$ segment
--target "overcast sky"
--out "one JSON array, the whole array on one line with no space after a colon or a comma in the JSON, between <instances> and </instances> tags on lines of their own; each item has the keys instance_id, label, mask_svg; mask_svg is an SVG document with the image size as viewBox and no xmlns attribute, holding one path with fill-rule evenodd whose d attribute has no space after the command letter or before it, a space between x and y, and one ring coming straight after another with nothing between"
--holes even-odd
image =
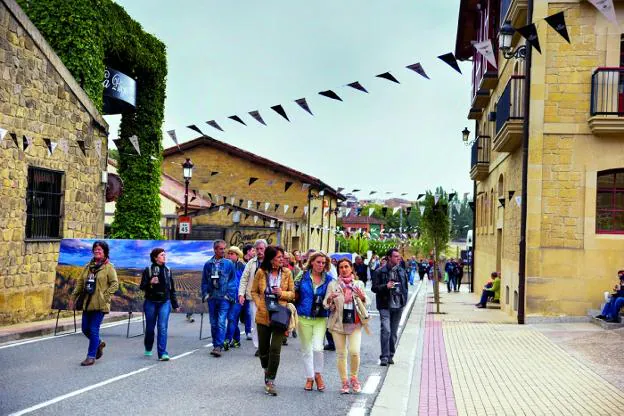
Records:
<instances>
[{"instance_id":1,"label":"overcast sky","mask_svg":"<svg viewBox=\"0 0 624 416\"><path fill-rule=\"evenodd\" d=\"M465 75L460 75L435 57L454 50L459 0L238 0L189 0L173 2L169 0L117 0L136 21L166 44L168 64L167 94L163 132L174 128L181 143L199 136L184 126L195 123L208 135L319 178L332 186L364 190L358 195L364 199L370 190L394 193L389 197L408 192L407 198L415 199L417 194L440 185L461 193L473 191L469 177L470 151L461 141L461 131L465 126L475 130L466 118L470 102L470 63L459 64ZM427 80L404 67L420 61L432 80ZM315 116L310 116L292 101L304 96ZM290 124L269 108L282 103L291 120ZM319 91L333 89L344 101L334 101L318 95ZM262 126L246 113L258 109L269 126ZM389 70L401 83L395 84L374 76ZM370 92L365 94L344 85L357 80ZM118 125L114 117L106 117L111 125L111 138L116 138ZM204 123L216 119L225 131L221 133ZM235 114L244 119L248 127L226 118ZM164 132L163 144L166 149L174 144Z\"/></svg>"}]
</instances>

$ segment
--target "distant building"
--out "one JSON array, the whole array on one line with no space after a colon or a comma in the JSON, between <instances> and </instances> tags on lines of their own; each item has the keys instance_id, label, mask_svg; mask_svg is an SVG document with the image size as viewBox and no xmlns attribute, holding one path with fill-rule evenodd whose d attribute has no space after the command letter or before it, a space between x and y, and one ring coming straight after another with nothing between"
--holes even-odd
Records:
<instances>
[{"instance_id":1,"label":"distant building","mask_svg":"<svg viewBox=\"0 0 624 416\"><path fill-rule=\"evenodd\" d=\"M352 216L346 216L341 219L344 231L349 232L357 232L360 231L369 233L372 238L378 238L384 230L385 221L371 216L359 216L356 215Z\"/></svg>"}]
</instances>

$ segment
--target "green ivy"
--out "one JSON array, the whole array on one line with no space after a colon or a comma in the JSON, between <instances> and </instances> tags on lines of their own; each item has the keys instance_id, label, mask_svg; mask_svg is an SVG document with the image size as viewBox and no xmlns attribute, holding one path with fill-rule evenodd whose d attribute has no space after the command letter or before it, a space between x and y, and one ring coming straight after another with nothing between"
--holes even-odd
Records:
<instances>
[{"instance_id":1,"label":"green ivy","mask_svg":"<svg viewBox=\"0 0 624 416\"><path fill-rule=\"evenodd\" d=\"M118 70L137 80L136 112L123 114L119 135L121 139L119 147L120 158L118 172L124 183L124 192L117 202L115 218L111 230L111 238L148 239L160 239L160 199L159 194L162 158L161 127L163 122L167 66L165 45L155 37L143 31L142 27L127 14L124 9L110 0L17 0L20 5L100 111L103 106L103 90L102 83L106 65ZM139 139L141 156L137 155L128 138L135 134Z\"/></svg>"}]
</instances>

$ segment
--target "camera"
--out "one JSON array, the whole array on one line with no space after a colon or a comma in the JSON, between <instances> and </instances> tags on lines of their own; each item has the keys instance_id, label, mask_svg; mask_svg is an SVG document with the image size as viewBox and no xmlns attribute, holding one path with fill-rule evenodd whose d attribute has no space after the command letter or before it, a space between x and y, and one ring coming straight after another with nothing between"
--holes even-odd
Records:
<instances>
[{"instance_id":1,"label":"camera","mask_svg":"<svg viewBox=\"0 0 624 416\"><path fill-rule=\"evenodd\" d=\"M319 295L315 295L313 301L311 315L314 318L320 315L322 310L323 310L323 296Z\"/></svg>"},{"instance_id":2,"label":"camera","mask_svg":"<svg viewBox=\"0 0 624 416\"><path fill-rule=\"evenodd\" d=\"M354 303L352 302L348 302L350 303L345 303L343 309L343 321L342 319L343 324L354 324L355 322L355 314Z\"/></svg>"},{"instance_id":3,"label":"camera","mask_svg":"<svg viewBox=\"0 0 624 416\"><path fill-rule=\"evenodd\" d=\"M95 292L96 284L95 274L91 272L89 272L85 285L84 292L90 295L94 293Z\"/></svg>"}]
</instances>

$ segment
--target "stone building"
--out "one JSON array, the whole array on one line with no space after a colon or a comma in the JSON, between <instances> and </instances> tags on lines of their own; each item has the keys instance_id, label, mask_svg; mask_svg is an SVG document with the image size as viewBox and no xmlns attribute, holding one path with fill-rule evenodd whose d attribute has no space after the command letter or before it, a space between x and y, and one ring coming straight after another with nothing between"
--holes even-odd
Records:
<instances>
[{"instance_id":1,"label":"stone building","mask_svg":"<svg viewBox=\"0 0 624 416\"><path fill-rule=\"evenodd\" d=\"M3 139L0 145L0 289L0 324L5 324L47 317L50 313L60 239L65 238L89 238L103 235L104 217L106 154L108 126L85 93L14 0L0 0L0 126Z\"/></svg>"},{"instance_id":2,"label":"stone building","mask_svg":"<svg viewBox=\"0 0 624 416\"><path fill-rule=\"evenodd\" d=\"M613 286L617 270L624 268L624 175L624 100L621 75L624 65L624 53L621 30L607 20L590 2L577 0L461 0L455 54L459 60L473 59L471 104L468 117L475 121L470 177L476 181L475 268L475 287L480 289L492 270L502 272L501 307L512 315L517 314L519 305L519 247L522 203L527 207L526 245L526 294L524 303L527 321L559 316L585 316L590 308L599 308L603 292ZM498 48L499 27L508 20L515 28L526 26L531 3L534 9L529 21L536 22L542 54L533 50L530 69L523 58L505 58ZM522 192L522 144L524 123L528 123L528 181L526 202L518 198ZM571 41L570 45L542 19L563 10ZM475 52L471 42L492 39L498 63L497 69ZM529 118L524 111L524 94L528 74L530 81ZM524 40L516 33L513 38L512 51L524 45ZM614 2L619 21L624 21L624 4Z\"/></svg>"},{"instance_id":3,"label":"stone building","mask_svg":"<svg viewBox=\"0 0 624 416\"><path fill-rule=\"evenodd\" d=\"M335 251L335 232L338 201L344 200L343 196L319 179L207 136L203 136L185 143L165 150L163 154L163 173L182 181L182 164L189 157L194 165L190 187L196 190L204 198L213 202L213 207L192 212L192 230L191 239L207 239L224 238L228 243L238 245L263 237L290 250L305 250L309 248L331 252Z\"/></svg>"},{"instance_id":4,"label":"stone building","mask_svg":"<svg viewBox=\"0 0 624 416\"><path fill-rule=\"evenodd\" d=\"M384 231L385 221L371 216L364 216L352 215L343 217L341 221L345 231L352 233L360 231L368 233L375 238L378 238Z\"/></svg>"}]
</instances>

